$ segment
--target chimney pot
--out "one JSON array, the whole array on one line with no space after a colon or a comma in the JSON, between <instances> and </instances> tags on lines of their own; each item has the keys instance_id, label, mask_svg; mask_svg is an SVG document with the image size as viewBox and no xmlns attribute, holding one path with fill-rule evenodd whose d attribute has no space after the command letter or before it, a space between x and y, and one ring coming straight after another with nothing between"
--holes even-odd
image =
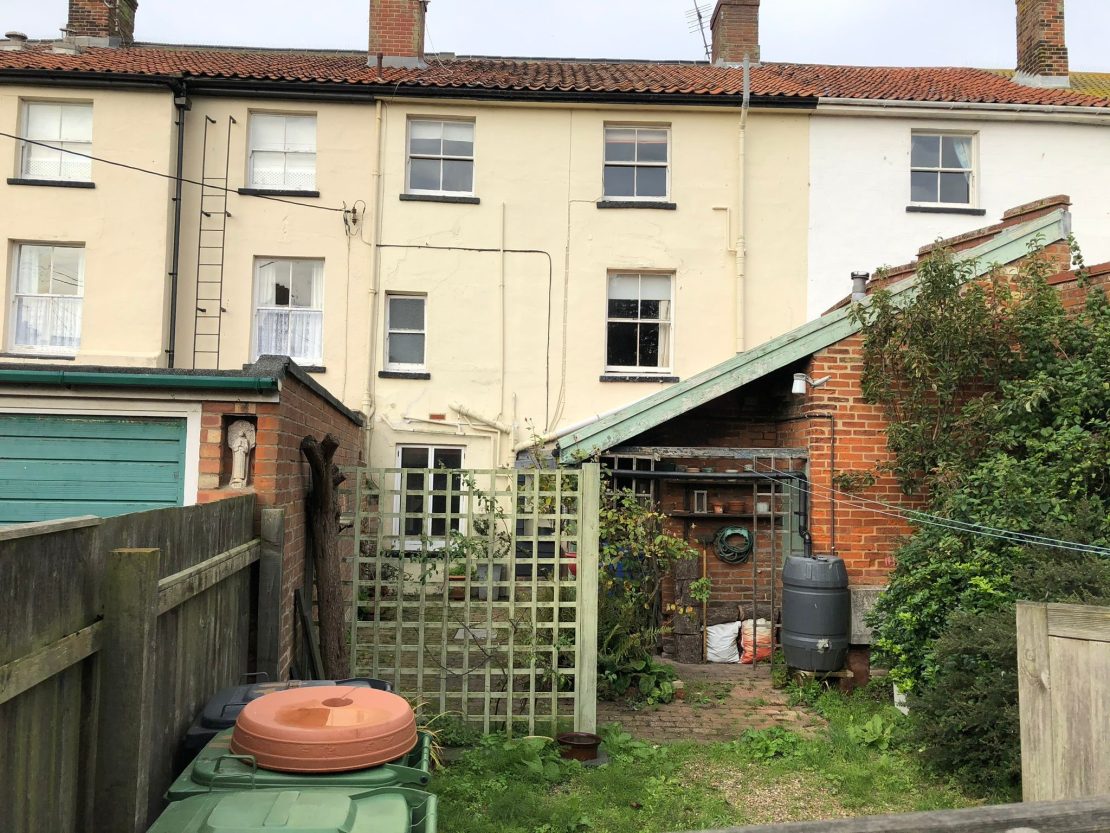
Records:
<instances>
[{"instance_id":1,"label":"chimney pot","mask_svg":"<svg viewBox=\"0 0 1110 833\"><path fill-rule=\"evenodd\" d=\"M369 41L368 64L372 66L377 62L377 56L381 55L384 66L414 68L424 66L425 19L428 0L370 0Z\"/></svg>"},{"instance_id":2,"label":"chimney pot","mask_svg":"<svg viewBox=\"0 0 1110 833\"><path fill-rule=\"evenodd\" d=\"M869 278L869 273L865 272L854 272L851 274L852 282L852 301L859 301L867 297L867 286Z\"/></svg>"},{"instance_id":3,"label":"chimney pot","mask_svg":"<svg viewBox=\"0 0 1110 833\"><path fill-rule=\"evenodd\" d=\"M712 63L739 64L747 57L756 65L760 60L759 31L759 12L760 0L718 0L711 22L712 40Z\"/></svg>"},{"instance_id":4,"label":"chimney pot","mask_svg":"<svg viewBox=\"0 0 1110 833\"><path fill-rule=\"evenodd\" d=\"M1069 61L1065 35L1065 0L1016 0L1017 12L1017 82L1036 86L1069 86Z\"/></svg>"}]
</instances>

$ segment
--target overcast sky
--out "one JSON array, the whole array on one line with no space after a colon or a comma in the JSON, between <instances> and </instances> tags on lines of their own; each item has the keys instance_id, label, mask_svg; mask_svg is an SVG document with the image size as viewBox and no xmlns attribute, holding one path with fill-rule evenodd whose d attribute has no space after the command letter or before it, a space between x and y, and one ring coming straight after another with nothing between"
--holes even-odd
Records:
<instances>
[{"instance_id":1,"label":"overcast sky","mask_svg":"<svg viewBox=\"0 0 1110 833\"><path fill-rule=\"evenodd\" d=\"M762 39L763 60L878 65L951 65L1008 68L1014 66L1015 0L762 0ZM686 14L695 0L432 0L428 20L428 49L459 54L670 59L703 59L700 36L689 31ZM141 41L293 47L366 49L367 0L148 0L140 0L136 37ZM1067 0L1067 27L1072 70L1110 70L1110 0ZM67 0L0 0L0 31L16 29L36 38L54 37L66 19Z\"/></svg>"}]
</instances>

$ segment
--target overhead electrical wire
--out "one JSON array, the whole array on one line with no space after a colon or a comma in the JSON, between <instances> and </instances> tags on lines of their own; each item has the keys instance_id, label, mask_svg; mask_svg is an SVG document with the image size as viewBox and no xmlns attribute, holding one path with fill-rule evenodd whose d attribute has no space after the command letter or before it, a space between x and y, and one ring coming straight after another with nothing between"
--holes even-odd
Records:
<instances>
[{"instance_id":1,"label":"overhead electrical wire","mask_svg":"<svg viewBox=\"0 0 1110 833\"><path fill-rule=\"evenodd\" d=\"M877 501L868 501L850 496L846 499L826 496L830 500L839 505L869 511L875 514L916 524L941 528L953 532L991 538L1031 546L1039 546L1102 556L1110 556L1110 549L1082 543L957 521L914 510L910 510ZM823 496L802 484L802 478L795 474L771 469L772 473L779 476L774 477L767 473L751 470L754 474L777 482L782 475L799 482L791 486L817 500ZM847 495L834 488L820 486L811 483L807 484L831 493ZM876 504L887 507L894 511L884 511L865 504Z\"/></svg>"},{"instance_id":2,"label":"overhead electrical wire","mask_svg":"<svg viewBox=\"0 0 1110 833\"><path fill-rule=\"evenodd\" d=\"M242 194L236 189L207 183L144 168L140 166L108 159L56 146L52 144L26 138L0 131L0 135L17 141L58 151L105 164L157 177L171 181L178 181L208 189L317 210L343 214L347 214L349 209L311 204L265 194Z\"/></svg>"}]
</instances>

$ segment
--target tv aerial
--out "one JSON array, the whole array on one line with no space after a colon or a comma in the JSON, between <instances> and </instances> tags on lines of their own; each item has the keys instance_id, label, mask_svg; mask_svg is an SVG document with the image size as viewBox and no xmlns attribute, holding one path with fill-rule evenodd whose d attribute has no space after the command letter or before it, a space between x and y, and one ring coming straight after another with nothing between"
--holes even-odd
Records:
<instances>
[{"instance_id":1,"label":"tv aerial","mask_svg":"<svg viewBox=\"0 0 1110 833\"><path fill-rule=\"evenodd\" d=\"M696 32L700 34L706 59L711 61L711 52L710 43L707 31L708 23L707 19L712 10L712 3L704 3L700 4L694 0L693 7L685 13L688 23L688 30L692 33Z\"/></svg>"}]
</instances>

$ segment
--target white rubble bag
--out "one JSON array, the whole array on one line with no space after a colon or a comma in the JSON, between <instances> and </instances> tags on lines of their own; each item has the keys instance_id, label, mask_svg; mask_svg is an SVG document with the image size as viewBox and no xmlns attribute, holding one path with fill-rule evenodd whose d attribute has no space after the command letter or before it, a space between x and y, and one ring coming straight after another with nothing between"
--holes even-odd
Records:
<instances>
[{"instance_id":1,"label":"white rubble bag","mask_svg":"<svg viewBox=\"0 0 1110 833\"><path fill-rule=\"evenodd\" d=\"M717 663L740 663L740 657L738 643L739 632L741 623L737 621L707 627L707 661Z\"/></svg>"}]
</instances>

